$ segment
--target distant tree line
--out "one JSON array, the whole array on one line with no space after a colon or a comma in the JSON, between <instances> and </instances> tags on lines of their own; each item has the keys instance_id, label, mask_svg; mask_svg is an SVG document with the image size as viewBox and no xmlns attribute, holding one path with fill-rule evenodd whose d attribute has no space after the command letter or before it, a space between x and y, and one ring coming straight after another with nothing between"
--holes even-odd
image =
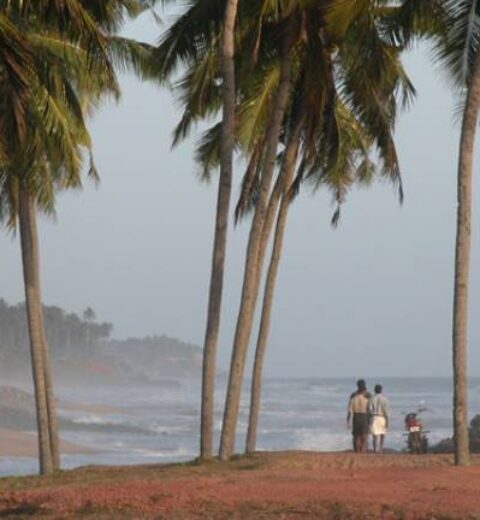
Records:
<instances>
[{"instance_id":1,"label":"distant tree line","mask_svg":"<svg viewBox=\"0 0 480 520\"><path fill-rule=\"evenodd\" d=\"M163 335L147 336L143 338L111 339L113 324L106 322L97 322L96 315L92 308L88 307L80 316L73 312L68 312L57 306L43 306L43 311L47 338L51 349L53 361L78 360L95 360L116 367L122 366L126 375L152 378L183 375L190 376L200 371L201 363L201 350L199 346L191 344ZM0 299L0 372L23 372L29 362L28 333L25 302L10 306L5 300Z\"/></svg>"},{"instance_id":2,"label":"distant tree line","mask_svg":"<svg viewBox=\"0 0 480 520\"><path fill-rule=\"evenodd\" d=\"M137 356L140 352L150 353L155 350L159 355L171 358L189 358L196 355L201 354L201 348L197 345L185 343L177 339L169 337L165 335L147 336L143 338L128 338L124 340L110 340L108 344L112 351L120 352L129 351L135 351Z\"/></svg>"},{"instance_id":3,"label":"distant tree line","mask_svg":"<svg viewBox=\"0 0 480 520\"><path fill-rule=\"evenodd\" d=\"M102 345L102 353L106 356L112 357L128 368L129 375L154 380L167 377L184 377L201 376L202 352L200 347L196 345L185 343L177 339L162 335L160 336L147 336L143 338L130 338L123 340L110 340Z\"/></svg>"},{"instance_id":4,"label":"distant tree line","mask_svg":"<svg viewBox=\"0 0 480 520\"><path fill-rule=\"evenodd\" d=\"M109 339L114 326L107 322L98 323L94 312L90 307L86 309L81 317L72 312L68 312L58 306L43 306L43 310L46 328L46 333L54 360L66 357L72 357L81 358L90 357L99 350L100 345ZM4 300L0 298L0 361L5 368L20 360L27 359L29 355L29 340L27 324L25 303L19 303L15 305L10 305Z\"/></svg>"}]
</instances>

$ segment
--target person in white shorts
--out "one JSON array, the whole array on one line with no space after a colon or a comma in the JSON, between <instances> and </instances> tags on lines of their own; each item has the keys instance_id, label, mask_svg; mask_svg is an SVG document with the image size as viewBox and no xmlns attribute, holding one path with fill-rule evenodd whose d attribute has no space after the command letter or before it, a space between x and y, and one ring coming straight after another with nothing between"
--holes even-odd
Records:
<instances>
[{"instance_id":1,"label":"person in white shorts","mask_svg":"<svg viewBox=\"0 0 480 520\"><path fill-rule=\"evenodd\" d=\"M371 398L370 403L371 427L371 432L373 436L373 448L375 453L381 453L383 449L385 435L389 428L390 414L388 399L382 394L382 385L378 384L374 387L375 395Z\"/></svg>"}]
</instances>

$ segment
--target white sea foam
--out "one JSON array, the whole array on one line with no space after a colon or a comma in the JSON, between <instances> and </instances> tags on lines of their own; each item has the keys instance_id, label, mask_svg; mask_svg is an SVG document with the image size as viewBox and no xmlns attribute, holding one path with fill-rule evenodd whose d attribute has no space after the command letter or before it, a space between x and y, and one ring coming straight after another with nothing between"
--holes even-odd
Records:
<instances>
[{"instance_id":1,"label":"white sea foam","mask_svg":"<svg viewBox=\"0 0 480 520\"><path fill-rule=\"evenodd\" d=\"M324 451L342 451L350 448L351 444L351 438L348 432L342 433L329 433L319 430L300 428L295 431L295 444L294 448L303 450Z\"/></svg>"},{"instance_id":2,"label":"white sea foam","mask_svg":"<svg viewBox=\"0 0 480 520\"><path fill-rule=\"evenodd\" d=\"M175 435L181 433L191 433L193 429L191 425L169 425L171 426L163 425L152 425L148 427L152 432L163 435Z\"/></svg>"},{"instance_id":3,"label":"white sea foam","mask_svg":"<svg viewBox=\"0 0 480 520\"><path fill-rule=\"evenodd\" d=\"M89 402L119 406L133 412L134 416L126 414L69 413L65 416L77 423L91 426L70 431L66 428L62 433L68 441L96 447L98 451L93 455L67 456L62 459L65 467L89 464L132 464L148 460L171 461L193 458L198 454L199 434L200 388L191 384L152 395L152 386L119 387L102 390L100 399L98 389L80 388L58 397L72 401ZM353 389L354 379L323 380L322 379L266 380L263 391L258 437L258 448L264 450L300 449L322 451L351 449L351 435L345 428L347 400ZM390 400L392 416L391 429L386 438L386 448L401 449L405 448L404 413L415 410L420 400L425 399L428 410L420 415L428 431L431 445L451 435L451 380L407 379L379 379L384 385L385 394ZM0 461L0 473L16 474L37 471L37 461L30 459L26 461L9 459ZM242 400L236 448L243 450L248 421L249 401L247 392ZM222 425L225 386L223 382L217 389L215 424L216 446ZM480 379L471 384L469 407L472 416L480 411Z\"/></svg>"},{"instance_id":4,"label":"white sea foam","mask_svg":"<svg viewBox=\"0 0 480 520\"><path fill-rule=\"evenodd\" d=\"M79 424L103 425L112 424L121 424L123 420L110 417L112 416L103 415L89 414L80 417L72 418L72 422Z\"/></svg>"},{"instance_id":5,"label":"white sea foam","mask_svg":"<svg viewBox=\"0 0 480 520\"><path fill-rule=\"evenodd\" d=\"M197 455L193 451L183 448L179 448L173 451L165 450L156 450L138 449L132 450L141 457L145 458L154 459L183 459L192 458Z\"/></svg>"}]
</instances>

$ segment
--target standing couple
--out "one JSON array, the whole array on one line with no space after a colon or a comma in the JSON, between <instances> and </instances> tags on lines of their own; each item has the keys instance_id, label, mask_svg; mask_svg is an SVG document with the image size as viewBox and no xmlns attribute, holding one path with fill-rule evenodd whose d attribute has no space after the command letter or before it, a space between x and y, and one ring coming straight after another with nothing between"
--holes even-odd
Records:
<instances>
[{"instance_id":1,"label":"standing couple","mask_svg":"<svg viewBox=\"0 0 480 520\"><path fill-rule=\"evenodd\" d=\"M379 453L383 451L384 438L388 429L390 416L388 399L382 394L382 387L379 383L375 387L375 395L372 397L367 389L365 381L361 379L357 381L357 391L352 394L349 401L347 417L347 427L351 429L353 440L353 448L355 452L367 453L368 449L368 436L370 431L373 436L373 446L374 452Z\"/></svg>"}]
</instances>

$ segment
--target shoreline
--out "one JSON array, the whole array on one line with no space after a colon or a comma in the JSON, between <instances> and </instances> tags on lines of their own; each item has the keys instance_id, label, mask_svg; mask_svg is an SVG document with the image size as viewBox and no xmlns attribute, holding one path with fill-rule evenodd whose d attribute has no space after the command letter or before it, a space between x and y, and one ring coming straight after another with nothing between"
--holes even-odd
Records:
<instances>
[{"instance_id":1,"label":"shoreline","mask_svg":"<svg viewBox=\"0 0 480 520\"><path fill-rule=\"evenodd\" d=\"M38 458L38 450L37 435L34 433L12 430L4 428L0 428L0 457L10 458L23 457ZM77 444L60 439L60 448L61 454L92 454L96 452L94 448Z\"/></svg>"},{"instance_id":2,"label":"shoreline","mask_svg":"<svg viewBox=\"0 0 480 520\"><path fill-rule=\"evenodd\" d=\"M61 400L57 400L57 407L59 411L78 412L82 412L98 414L118 414L135 415L131 410L125 408L109 405L93 404L71 401L66 401L59 399Z\"/></svg>"}]
</instances>

